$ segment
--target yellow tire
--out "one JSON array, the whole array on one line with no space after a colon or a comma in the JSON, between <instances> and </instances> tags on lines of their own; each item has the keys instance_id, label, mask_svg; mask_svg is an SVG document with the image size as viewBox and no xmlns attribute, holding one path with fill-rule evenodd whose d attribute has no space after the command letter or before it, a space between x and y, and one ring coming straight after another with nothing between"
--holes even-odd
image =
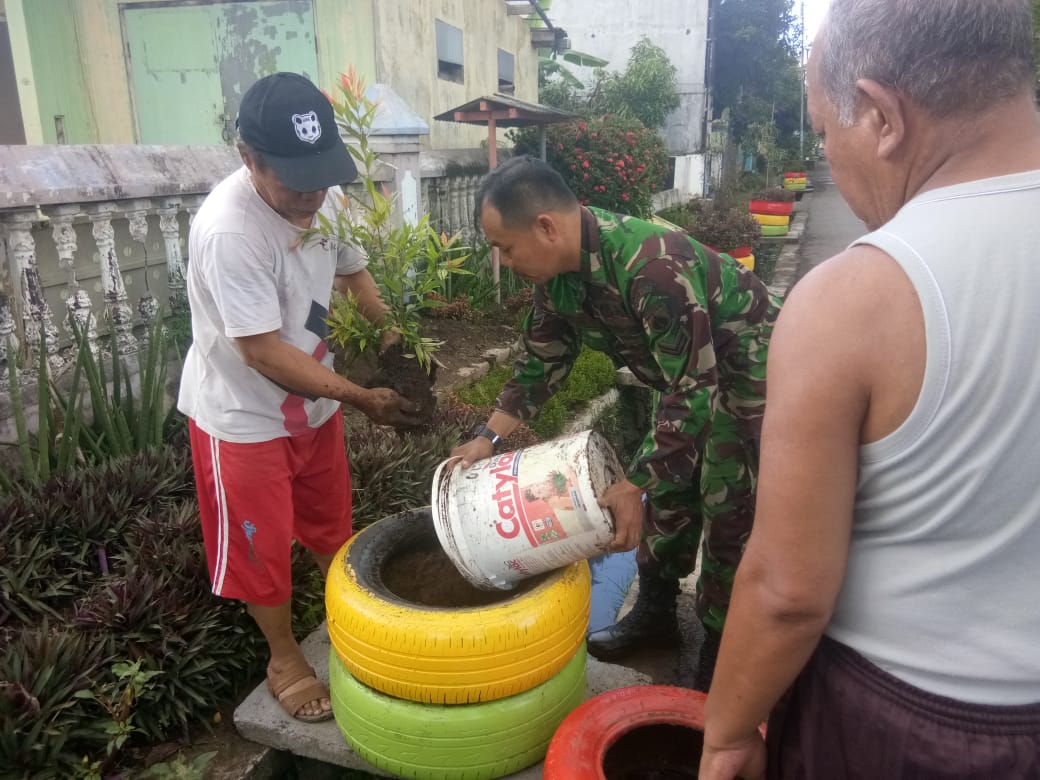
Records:
<instances>
[{"instance_id":1,"label":"yellow tire","mask_svg":"<svg viewBox=\"0 0 1040 780\"><path fill-rule=\"evenodd\" d=\"M753 254L742 257L737 257L733 259L742 264L749 270L753 271L755 266L755 258Z\"/></svg>"},{"instance_id":2,"label":"yellow tire","mask_svg":"<svg viewBox=\"0 0 1040 780\"><path fill-rule=\"evenodd\" d=\"M786 178L783 183L784 187L789 188L799 185L804 185L808 182L806 177L793 177L791 178Z\"/></svg>"},{"instance_id":3,"label":"yellow tire","mask_svg":"<svg viewBox=\"0 0 1040 780\"><path fill-rule=\"evenodd\" d=\"M752 216L758 221L760 225L767 226L789 226L790 220L790 216L786 216L752 213Z\"/></svg>"},{"instance_id":4,"label":"yellow tire","mask_svg":"<svg viewBox=\"0 0 1040 780\"><path fill-rule=\"evenodd\" d=\"M588 564L582 561L526 581L515 590L480 594L492 603L476 607L428 606L393 592L384 581L383 571L394 555L419 551L441 551L429 507L384 518L361 531L335 555L326 584L326 607L330 637L335 652L353 676L369 687L397 698L426 703L453 704L484 702L514 695L546 682L564 667L584 641L589 619L591 586Z\"/></svg>"}]
</instances>

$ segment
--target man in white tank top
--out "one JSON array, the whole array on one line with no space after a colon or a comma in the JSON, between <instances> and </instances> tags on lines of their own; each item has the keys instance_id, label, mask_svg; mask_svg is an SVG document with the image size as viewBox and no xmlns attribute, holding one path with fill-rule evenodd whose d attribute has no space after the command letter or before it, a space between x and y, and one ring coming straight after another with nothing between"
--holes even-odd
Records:
<instances>
[{"instance_id":1,"label":"man in white tank top","mask_svg":"<svg viewBox=\"0 0 1040 780\"><path fill-rule=\"evenodd\" d=\"M1040 318L1040 127L1034 93L1032 0L833 0L808 65L809 117L823 139L835 185L872 232L806 276L788 297L771 341L756 517L737 577L707 711L700 780L743 778L1040 778L1040 437L1040 363L1036 357ZM757 729L768 718L767 740Z\"/></svg>"}]
</instances>

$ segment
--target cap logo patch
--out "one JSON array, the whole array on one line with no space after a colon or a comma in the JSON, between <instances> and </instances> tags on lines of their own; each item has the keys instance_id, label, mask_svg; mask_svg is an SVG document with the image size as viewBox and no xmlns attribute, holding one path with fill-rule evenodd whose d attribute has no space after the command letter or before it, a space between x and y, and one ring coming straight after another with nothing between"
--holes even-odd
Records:
<instances>
[{"instance_id":1,"label":"cap logo patch","mask_svg":"<svg viewBox=\"0 0 1040 780\"><path fill-rule=\"evenodd\" d=\"M305 114L292 114L292 120L297 137L302 141L313 145L321 136L322 132L320 123L315 112L313 110Z\"/></svg>"}]
</instances>

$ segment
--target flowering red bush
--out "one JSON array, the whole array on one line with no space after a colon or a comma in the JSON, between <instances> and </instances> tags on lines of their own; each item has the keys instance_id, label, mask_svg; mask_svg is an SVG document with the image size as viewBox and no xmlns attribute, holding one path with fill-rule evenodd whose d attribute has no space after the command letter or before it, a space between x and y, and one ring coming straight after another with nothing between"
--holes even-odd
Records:
<instances>
[{"instance_id":1,"label":"flowering red bush","mask_svg":"<svg viewBox=\"0 0 1040 780\"><path fill-rule=\"evenodd\" d=\"M634 216L649 217L652 213L652 195L663 187L668 155L663 141L657 133L647 129L638 120L609 115L597 119L583 120L549 126L547 137L547 160L563 177L583 205L590 205Z\"/></svg>"}]
</instances>

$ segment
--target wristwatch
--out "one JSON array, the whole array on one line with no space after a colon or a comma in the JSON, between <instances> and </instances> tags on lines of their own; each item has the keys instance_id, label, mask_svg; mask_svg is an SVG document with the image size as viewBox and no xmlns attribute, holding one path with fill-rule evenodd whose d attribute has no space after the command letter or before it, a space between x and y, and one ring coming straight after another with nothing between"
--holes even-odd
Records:
<instances>
[{"instance_id":1,"label":"wristwatch","mask_svg":"<svg viewBox=\"0 0 1040 780\"><path fill-rule=\"evenodd\" d=\"M490 440L494 448L500 441L501 437L486 425L480 425L471 432L474 439L482 436Z\"/></svg>"}]
</instances>

